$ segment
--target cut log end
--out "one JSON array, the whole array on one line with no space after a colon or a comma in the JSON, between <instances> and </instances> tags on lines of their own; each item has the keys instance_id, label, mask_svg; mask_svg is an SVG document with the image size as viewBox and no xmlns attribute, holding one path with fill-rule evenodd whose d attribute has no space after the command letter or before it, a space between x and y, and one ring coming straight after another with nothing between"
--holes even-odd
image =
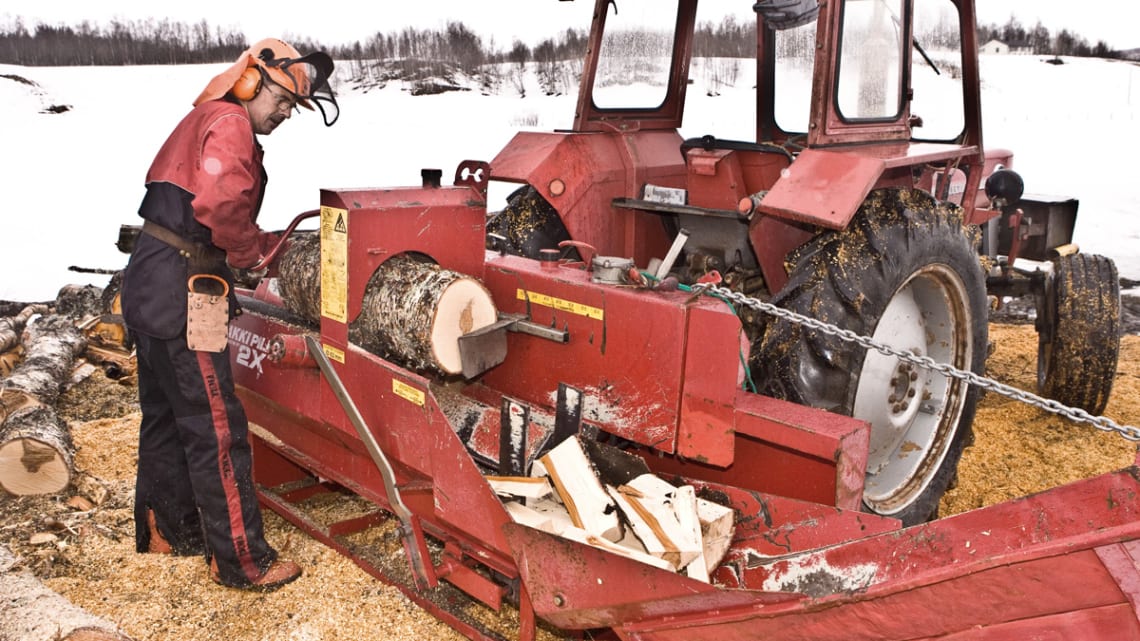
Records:
<instances>
[{"instance_id":1,"label":"cut log end","mask_svg":"<svg viewBox=\"0 0 1140 641\"><path fill-rule=\"evenodd\" d=\"M431 343L434 357L440 368L447 373L454 374L462 371L458 339L465 334L492 324L497 320L497 310L487 290L479 282L469 279L459 279L449 284L440 295L431 331Z\"/></svg>"},{"instance_id":2,"label":"cut log end","mask_svg":"<svg viewBox=\"0 0 1140 641\"><path fill-rule=\"evenodd\" d=\"M65 455L51 445L32 438L16 438L0 445L0 488L13 495L25 495L48 494L59 492L66 488L71 480L71 467Z\"/></svg>"}]
</instances>

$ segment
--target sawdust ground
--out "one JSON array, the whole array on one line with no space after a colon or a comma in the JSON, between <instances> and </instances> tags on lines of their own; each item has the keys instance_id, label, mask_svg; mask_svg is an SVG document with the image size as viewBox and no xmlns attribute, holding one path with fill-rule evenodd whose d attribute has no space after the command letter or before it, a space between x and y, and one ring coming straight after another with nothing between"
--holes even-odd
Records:
<instances>
[{"instance_id":1,"label":"sawdust ground","mask_svg":"<svg viewBox=\"0 0 1140 641\"><path fill-rule=\"evenodd\" d=\"M333 641L365 638L402 639L461 639L460 635L425 613L401 594L266 510L267 537L285 556L296 560L306 569L302 579L272 594L256 594L222 588L211 583L201 558L176 558L136 554L133 549L132 499L138 417L133 387L115 384L98 372L68 392L61 402L61 410L71 422L78 447L76 490L56 497L0 498L0 545L6 545L50 587L93 614L114 622L139 641L165 639L247 641L278 639L294 641ZM998 502L1132 464L1136 446L1116 435L1079 425L990 393L983 400L975 424L976 442L964 455L957 484L943 499L943 516ZM996 350L989 362L990 376L1026 390L1034 390L1036 337L1031 325L991 325L991 334ZM1123 338L1120 367L1106 415L1121 424L1140 425L1140 336ZM98 504L88 509L66 505L76 494Z\"/></svg>"}]
</instances>

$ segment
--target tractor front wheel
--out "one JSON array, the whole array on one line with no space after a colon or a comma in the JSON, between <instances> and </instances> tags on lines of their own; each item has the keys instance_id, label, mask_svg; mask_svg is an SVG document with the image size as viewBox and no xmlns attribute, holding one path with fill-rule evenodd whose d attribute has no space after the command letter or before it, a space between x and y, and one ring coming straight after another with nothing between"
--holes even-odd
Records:
<instances>
[{"instance_id":1,"label":"tractor front wheel","mask_svg":"<svg viewBox=\"0 0 1140 641\"><path fill-rule=\"evenodd\" d=\"M792 268L788 285L772 300L779 305L901 350L964 370L983 374L988 335L985 281L973 237L962 224L961 210L952 204L937 202L925 192L901 189L873 191L846 230L824 232L789 257ZM876 351L870 351L829 334L781 320L771 320L759 340L752 363L764 393L863 419L872 424L863 503L868 511L900 519L907 526L934 518L941 498L953 479L963 450L972 438L971 428L979 392L961 380Z\"/></svg>"}]
</instances>

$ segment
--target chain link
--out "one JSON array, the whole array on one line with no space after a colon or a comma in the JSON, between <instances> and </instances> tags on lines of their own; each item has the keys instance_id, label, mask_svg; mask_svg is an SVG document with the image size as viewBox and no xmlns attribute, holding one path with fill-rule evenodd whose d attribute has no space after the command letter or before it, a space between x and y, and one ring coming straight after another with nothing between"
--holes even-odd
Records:
<instances>
[{"instance_id":1,"label":"chain link","mask_svg":"<svg viewBox=\"0 0 1140 641\"><path fill-rule=\"evenodd\" d=\"M853 332L745 295L723 287L707 285L694 285L692 291L711 294L739 305L743 305L860 346L937 372L947 377L961 380L981 388L1077 422L1090 424L1098 430L1116 433L1129 441L1140 442L1140 428L1129 425L1120 425L1106 417L1092 415L1082 409L1070 407L1051 399L1047 399L979 375L973 372L956 368L948 364L941 364L926 356L921 356L877 342L870 338Z\"/></svg>"}]
</instances>

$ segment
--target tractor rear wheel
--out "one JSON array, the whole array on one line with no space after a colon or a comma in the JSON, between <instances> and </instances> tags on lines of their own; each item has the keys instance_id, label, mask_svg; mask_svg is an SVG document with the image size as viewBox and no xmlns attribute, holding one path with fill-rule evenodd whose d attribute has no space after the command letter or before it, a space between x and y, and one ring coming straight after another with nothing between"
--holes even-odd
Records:
<instances>
[{"instance_id":1,"label":"tractor rear wheel","mask_svg":"<svg viewBox=\"0 0 1140 641\"><path fill-rule=\"evenodd\" d=\"M987 350L988 326L985 280L976 249L976 236L964 227L958 206L938 202L925 192L901 189L872 191L847 229L822 233L790 255L790 283L772 299L778 305L934 361L982 374ZM763 393L867 420L872 425L864 495L864 509L913 525L934 518L942 496L954 478L963 449L970 442L978 392L965 382L777 318L767 325L753 352L752 364Z\"/></svg>"},{"instance_id":2,"label":"tractor rear wheel","mask_svg":"<svg viewBox=\"0 0 1140 641\"><path fill-rule=\"evenodd\" d=\"M1114 262L1107 257L1089 254L1076 254L1058 257L1053 263L1053 270L1046 282L1043 302L1038 314L1038 391L1042 395L1098 416L1104 411L1114 381L1119 355L1121 315L1120 288L1118 275Z\"/></svg>"}]
</instances>

